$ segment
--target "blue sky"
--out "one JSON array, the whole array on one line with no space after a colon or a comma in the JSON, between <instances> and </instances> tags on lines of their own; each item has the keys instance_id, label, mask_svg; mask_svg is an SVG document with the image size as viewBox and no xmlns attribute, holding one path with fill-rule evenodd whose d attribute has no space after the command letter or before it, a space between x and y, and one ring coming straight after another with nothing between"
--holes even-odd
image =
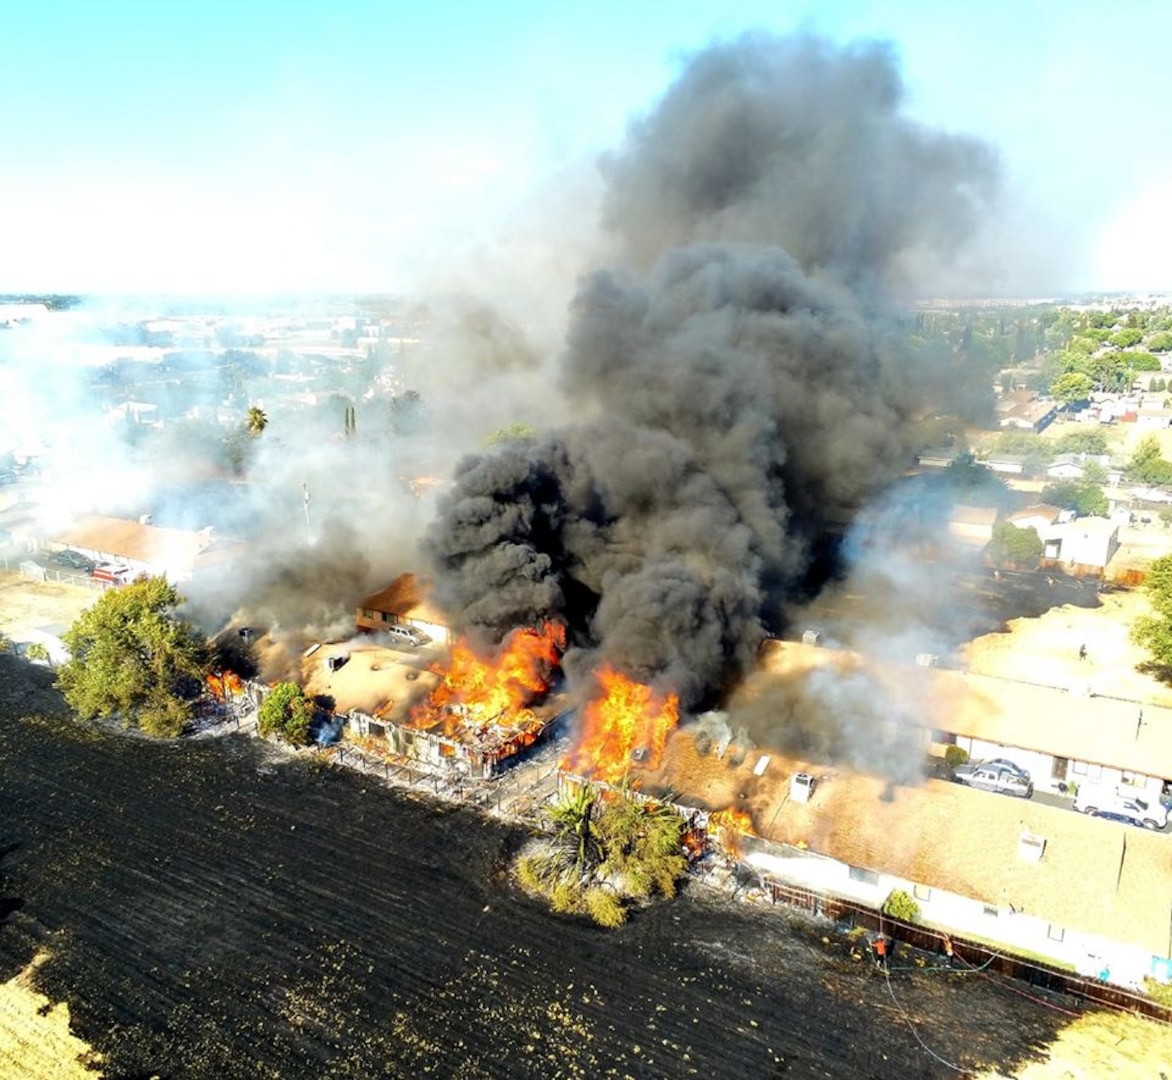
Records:
<instances>
[{"instance_id":1,"label":"blue sky","mask_svg":"<svg viewBox=\"0 0 1172 1080\"><path fill-rule=\"evenodd\" d=\"M1172 5L1125 0L1115 3L926 3L644 2L539 3L534 0L414 3L305 0L153 3L44 0L6 7L0 52L0 290L158 291L397 290L415 287L421 267L435 269L539 212L586 233L593 213L587 196L593 159L620 140L628 120L651 107L690 51L748 29L812 29L839 41L878 36L896 43L908 89L907 111L927 124L983 137L999 149L1016 209L1006 232L1028 249L1053 249L1062 287L1172 289L1172 100L1160 54L1172 36ZM530 244L542 244L540 225L530 224ZM1009 244L1004 258L1028 260Z\"/></svg>"}]
</instances>

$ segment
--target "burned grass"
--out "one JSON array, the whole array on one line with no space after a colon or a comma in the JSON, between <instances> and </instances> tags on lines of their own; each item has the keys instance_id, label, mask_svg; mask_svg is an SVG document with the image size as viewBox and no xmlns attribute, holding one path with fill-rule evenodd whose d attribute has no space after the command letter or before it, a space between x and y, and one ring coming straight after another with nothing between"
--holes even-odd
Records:
<instances>
[{"instance_id":1,"label":"burned grass","mask_svg":"<svg viewBox=\"0 0 1172 1080\"><path fill-rule=\"evenodd\" d=\"M255 742L236 737L197 743L153 743L12 715L0 719L0 798L4 807L0 893L19 900L0 929L0 982L17 976L37 954L48 953L35 974L36 991L69 1007L74 1033L103 1056L107 1076L214 1077L598 1077L939 1076L940 1064L918 1047L880 978L844 937L777 912L750 909L693 886L676 903L652 905L615 933L548 914L510 885L505 868L524 830L375 786L368 778L273 757ZM1038 1056L1068 1017L990 983L912 971L897 977L898 1000L932 1050L967 1069L994 1066L1005 1073Z\"/></svg>"}]
</instances>

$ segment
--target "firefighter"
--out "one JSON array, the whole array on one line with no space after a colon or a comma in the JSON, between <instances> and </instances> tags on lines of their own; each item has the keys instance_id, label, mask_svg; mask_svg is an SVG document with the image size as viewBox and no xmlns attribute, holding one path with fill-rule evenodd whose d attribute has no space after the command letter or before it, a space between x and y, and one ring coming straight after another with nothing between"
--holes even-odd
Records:
<instances>
[{"instance_id":1,"label":"firefighter","mask_svg":"<svg viewBox=\"0 0 1172 1080\"><path fill-rule=\"evenodd\" d=\"M888 945L886 937L881 934L874 940L873 947L875 954L876 966L880 968L885 972L889 970L888 951Z\"/></svg>"}]
</instances>

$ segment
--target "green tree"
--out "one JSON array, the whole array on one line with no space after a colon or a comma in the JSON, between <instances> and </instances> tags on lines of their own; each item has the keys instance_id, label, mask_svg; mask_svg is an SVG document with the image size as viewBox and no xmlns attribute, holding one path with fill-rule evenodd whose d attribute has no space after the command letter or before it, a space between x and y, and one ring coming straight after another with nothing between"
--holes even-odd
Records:
<instances>
[{"instance_id":1,"label":"green tree","mask_svg":"<svg viewBox=\"0 0 1172 1080\"><path fill-rule=\"evenodd\" d=\"M275 685L265 698L258 712L258 731L265 737L274 734L295 746L308 745L310 728L315 714L315 704L296 683L282 682Z\"/></svg>"},{"instance_id":2,"label":"green tree","mask_svg":"<svg viewBox=\"0 0 1172 1080\"><path fill-rule=\"evenodd\" d=\"M208 651L205 637L176 614L184 599L164 577L141 577L123 588L107 590L92 607L83 612L62 638L72 657L58 669L57 682L71 708L83 719L119 717L125 726L136 725L149 734L171 737L179 735L190 718L191 703L201 693Z\"/></svg>"},{"instance_id":3,"label":"green tree","mask_svg":"<svg viewBox=\"0 0 1172 1080\"><path fill-rule=\"evenodd\" d=\"M1044 548L1043 544L1035 528L1020 529L1009 522L1001 522L994 526L989 546L989 555L996 562L1006 562L1017 566L1036 567Z\"/></svg>"},{"instance_id":4,"label":"green tree","mask_svg":"<svg viewBox=\"0 0 1172 1080\"><path fill-rule=\"evenodd\" d=\"M1055 399L1067 404L1088 400L1094 388L1094 383L1090 376L1075 372L1066 372L1056 378L1051 386L1051 393Z\"/></svg>"},{"instance_id":5,"label":"green tree","mask_svg":"<svg viewBox=\"0 0 1172 1080\"><path fill-rule=\"evenodd\" d=\"M913 897L903 890L892 890L883 905L883 912L890 917L908 923L913 923L918 919L921 913L920 907Z\"/></svg>"},{"instance_id":6,"label":"green tree","mask_svg":"<svg viewBox=\"0 0 1172 1080\"><path fill-rule=\"evenodd\" d=\"M1137 644L1147 649L1152 661L1140 667L1150 671L1166 682L1172 682L1172 556L1162 556L1151 563L1144 584L1144 589L1152 608L1152 613L1136 618L1131 631L1131 638Z\"/></svg>"},{"instance_id":7,"label":"green tree","mask_svg":"<svg viewBox=\"0 0 1172 1080\"><path fill-rule=\"evenodd\" d=\"M1143 371L1162 371L1160 360L1150 352L1142 351L1122 351L1114 354L1116 361L1132 373Z\"/></svg>"},{"instance_id":8,"label":"green tree","mask_svg":"<svg viewBox=\"0 0 1172 1080\"><path fill-rule=\"evenodd\" d=\"M1084 516L1105 516L1109 509L1109 503L1100 486L1089 475L1081 480L1061 480L1045 486L1041 493L1041 498L1044 503L1064 509L1071 509Z\"/></svg>"},{"instance_id":9,"label":"green tree","mask_svg":"<svg viewBox=\"0 0 1172 1080\"><path fill-rule=\"evenodd\" d=\"M1106 436L1099 428L1085 428L1085 429L1066 432L1054 440L1054 451L1059 454L1067 453L1095 455L1103 455L1108 453L1108 448Z\"/></svg>"},{"instance_id":10,"label":"green tree","mask_svg":"<svg viewBox=\"0 0 1172 1080\"><path fill-rule=\"evenodd\" d=\"M1139 441L1126 467L1129 478L1140 483L1155 485L1172 483L1172 463L1162 457L1161 445L1158 438L1153 434L1146 436Z\"/></svg>"},{"instance_id":11,"label":"green tree","mask_svg":"<svg viewBox=\"0 0 1172 1080\"><path fill-rule=\"evenodd\" d=\"M398 436L409 436L417 434L426 426L427 416L425 403L418 391L409 389L400 394L392 397L389 404L390 414L390 422L392 433Z\"/></svg>"},{"instance_id":12,"label":"green tree","mask_svg":"<svg viewBox=\"0 0 1172 1080\"><path fill-rule=\"evenodd\" d=\"M491 448L510 443L532 439L536 437L537 431L532 425L526 422L520 421L498 429L490 434L485 440L485 446Z\"/></svg>"},{"instance_id":13,"label":"green tree","mask_svg":"<svg viewBox=\"0 0 1172 1080\"><path fill-rule=\"evenodd\" d=\"M1108 341L1113 345L1122 349L1128 349L1140 343L1143 338L1143 334L1142 330L1131 327L1127 327L1117 331L1109 336Z\"/></svg>"},{"instance_id":14,"label":"green tree","mask_svg":"<svg viewBox=\"0 0 1172 1080\"><path fill-rule=\"evenodd\" d=\"M993 443L993 448L996 453L1015 455L1023 458L1023 466L1027 474L1035 473L1045 468L1051 458L1051 444L1032 432L1019 430L1015 431L1008 431L999 432Z\"/></svg>"},{"instance_id":15,"label":"green tree","mask_svg":"<svg viewBox=\"0 0 1172 1080\"><path fill-rule=\"evenodd\" d=\"M1161 331L1154 334L1147 340L1146 345L1148 350L1153 353L1159 353L1172 351L1172 332L1166 331Z\"/></svg>"}]
</instances>

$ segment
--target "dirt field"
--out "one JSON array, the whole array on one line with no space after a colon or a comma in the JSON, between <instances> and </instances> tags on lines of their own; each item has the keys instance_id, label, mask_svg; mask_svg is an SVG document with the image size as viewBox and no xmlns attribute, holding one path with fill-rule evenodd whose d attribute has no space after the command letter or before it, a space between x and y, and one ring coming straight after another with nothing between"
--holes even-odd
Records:
<instances>
[{"instance_id":1,"label":"dirt field","mask_svg":"<svg viewBox=\"0 0 1172 1080\"><path fill-rule=\"evenodd\" d=\"M48 625L69 626L83 610L92 605L100 594L96 589L63 583L34 581L15 572L0 572L0 632L13 640L23 640L24 633Z\"/></svg>"},{"instance_id":2,"label":"dirt field","mask_svg":"<svg viewBox=\"0 0 1172 1080\"><path fill-rule=\"evenodd\" d=\"M1011 619L1005 631L980 635L958 652L964 666L976 672L1063 687L1082 681L1091 683L1097 693L1172 706L1172 689L1135 669L1147 654L1129 640L1129 629L1138 615L1150 613L1150 605L1142 591L1114 591L1101 594L1099 607L1091 608L1067 604L1053 608L1036 617ZM1079 660L1079 646L1087 645L1087 660Z\"/></svg>"},{"instance_id":3,"label":"dirt field","mask_svg":"<svg viewBox=\"0 0 1172 1080\"><path fill-rule=\"evenodd\" d=\"M21 973L0 986L0 1076L30 1080L91 1080L95 1075L90 1066L98 1066L101 1058L71 1033L69 1008L63 1004L55 1005L32 987L36 969L48 957L43 952Z\"/></svg>"}]
</instances>

